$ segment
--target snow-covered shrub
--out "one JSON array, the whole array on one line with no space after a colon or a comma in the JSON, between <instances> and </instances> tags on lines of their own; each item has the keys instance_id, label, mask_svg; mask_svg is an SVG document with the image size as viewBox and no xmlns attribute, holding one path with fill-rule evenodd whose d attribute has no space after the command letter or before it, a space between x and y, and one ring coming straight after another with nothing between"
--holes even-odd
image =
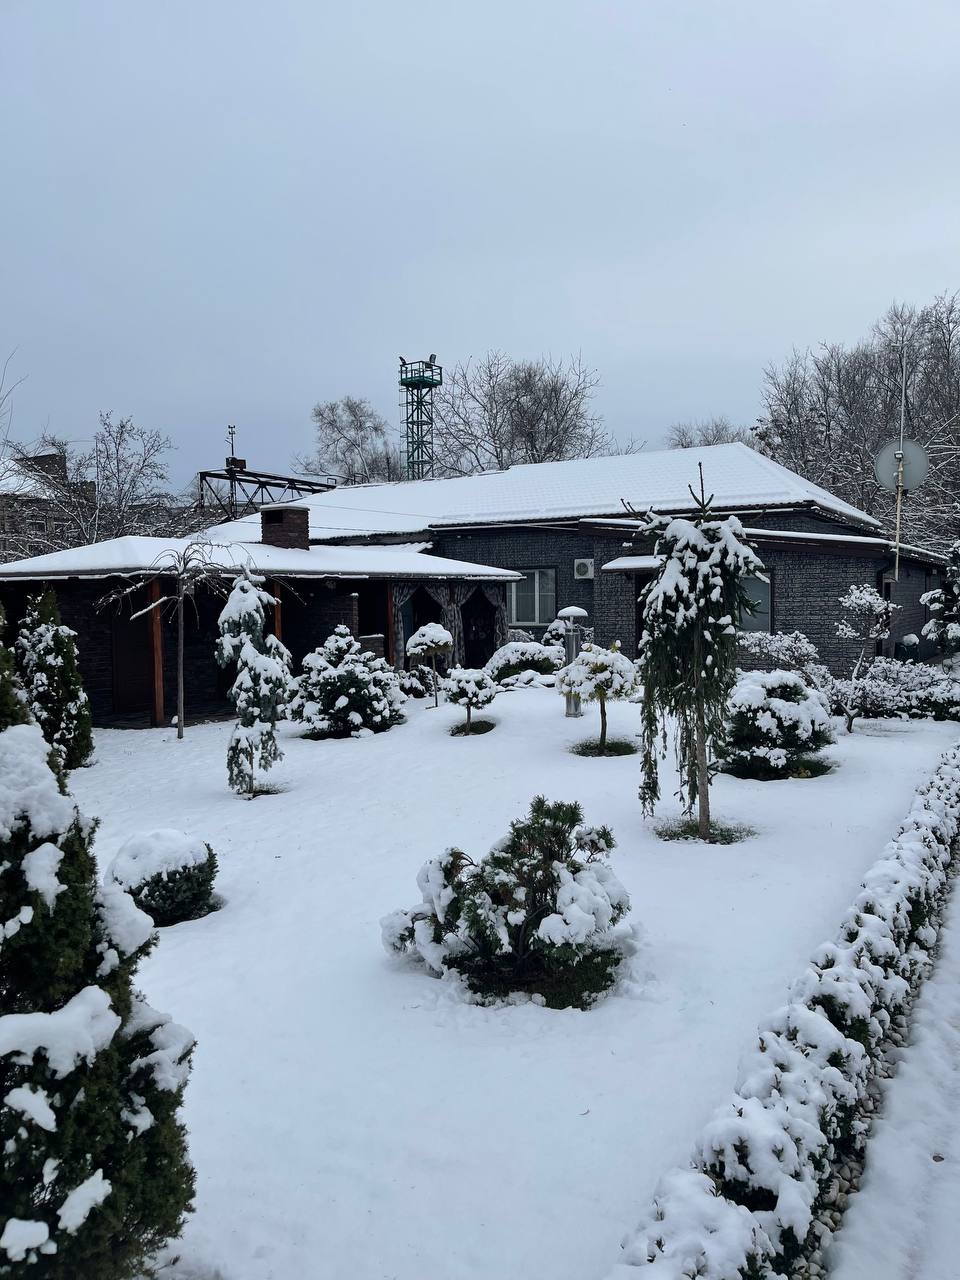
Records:
<instances>
[{"instance_id":1,"label":"snow-covered shrub","mask_svg":"<svg viewBox=\"0 0 960 1280\"><path fill-rule=\"evenodd\" d=\"M463 707L466 712L465 732L469 734L473 728L472 713L491 704L498 691L498 686L483 669L474 669L457 666L451 669L442 682L442 687L447 701Z\"/></svg>"},{"instance_id":2,"label":"snow-covered shrub","mask_svg":"<svg viewBox=\"0 0 960 1280\"><path fill-rule=\"evenodd\" d=\"M534 798L527 818L513 821L508 835L477 863L455 848L423 865L417 879L423 900L411 909L394 912L380 921L385 948L417 957L436 976L455 969L480 996L499 997L518 991L539 995L549 1007L585 1006L614 981L618 966L630 946L630 930L618 926L629 907L629 897L606 861L615 843L607 827L585 828L579 805Z\"/></svg>"},{"instance_id":3,"label":"snow-covered shrub","mask_svg":"<svg viewBox=\"0 0 960 1280\"><path fill-rule=\"evenodd\" d=\"M513 627L508 629L507 638L508 643L530 643L534 642L535 638L531 633L521 628Z\"/></svg>"},{"instance_id":4,"label":"snow-covered shrub","mask_svg":"<svg viewBox=\"0 0 960 1280\"><path fill-rule=\"evenodd\" d=\"M432 687L435 707L438 704L439 687L437 669L437 659L448 656L452 653L454 641L451 633L438 623L427 623L416 631L409 639L406 646L407 658L422 663L429 662L432 675Z\"/></svg>"},{"instance_id":5,"label":"snow-covered shrub","mask_svg":"<svg viewBox=\"0 0 960 1280\"><path fill-rule=\"evenodd\" d=\"M421 664L408 669L397 672L400 690L409 698L419 699L434 695L435 691L440 688L440 676L435 677L432 668Z\"/></svg>"},{"instance_id":6,"label":"snow-covered shrub","mask_svg":"<svg viewBox=\"0 0 960 1280\"><path fill-rule=\"evenodd\" d=\"M834 707L838 714L844 712L847 706L854 705L858 714L868 718L909 718L960 719L960 682L953 673L939 667L877 656L855 680L839 680L835 682Z\"/></svg>"},{"instance_id":7,"label":"snow-covered shrub","mask_svg":"<svg viewBox=\"0 0 960 1280\"><path fill-rule=\"evenodd\" d=\"M126 840L106 870L106 878L118 884L130 894L138 907L151 917L155 925L166 926L204 916L213 909L212 896L218 861L211 847L202 840L176 829L165 828L135 834Z\"/></svg>"},{"instance_id":8,"label":"snow-covered shrub","mask_svg":"<svg viewBox=\"0 0 960 1280\"><path fill-rule=\"evenodd\" d=\"M194 1179L178 1114L193 1044L191 1034L154 1011L131 985L135 969L154 941L151 921L118 885L97 886L91 847L95 824L81 817L50 763L52 750L17 698L10 698L11 654L0 644L0 1152L0 1275L45 1280L129 1280L167 1240L178 1235L192 1199Z\"/></svg>"},{"instance_id":9,"label":"snow-covered shrub","mask_svg":"<svg viewBox=\"0 0 960 1280\"><path fill-rule=\"evenodd\" d=\"M560 671L558 681L561 691L578 695L584 701L595 701L599 704L601 730L598 744L601 751L605 748L607 740L607 701L628 699L636 692L638 684L638 671L635 663L621 653L621 641L617 640L608 648L591 643L584 644L576 658Z\"/></svg>"},{"instance_id":10,"label":"snow-covered shrub","mask_svg":"<svg viewBox=\"0 0 960 1280\"><path fill-rule=\"evenodd\" d=\"M948 566L942 587L920 595L920 602L928 607L930 616L922 629L922 634L935 643L942 654L950 656L960 653L960 542L955 542L951 548Z\"/></svg>"},{"instance_id":11,"label":"snow-covered shrub","mask_svg":"<svg viewBox=\"0 0 960 1280\"><path fill-rule=\"evenodd\" d=\"M528 678L536 675L547 677L554 675L562 663L564 655L563 649L557 646L540 644L536 642L510 642L496 650L483 668L491 678L504 688L511 687L519 683L547 683L534 681Z\"/></svg>"},{"instance_id":12,"label":"snow-covered shrub","mask_svg":"<svg viewBox=\"0 0 960 1280\"><path fill-rule=\"evenodd\" d=\"M546 646L558 646L565 649L567 629L565 622L561 618L557 618L545 628L542 637L542 643Z\"/></svg>"},{"instance_id":13,"label":"snow-covered shrub","mask_svg":"<svg viewBox=\"0 0 960 1280\"><path fill-rule=\"evenodd\" d=\"M753 671L740 674L728 700L726 735L717 752L725 771L744 777L767 779L787 777L834 739L828 705L824 695L808 686L798 673L787 671Z\"/></svg>"},{"instance_id":14,"label":"snow-covered shrub","mask_svg":"<svg viewBox=\"0 0 960 1280\"><path fill-rule=\"evenodd\" d=\"M706 1126L696 1146L693 1168L673 1173L662 1180L647 1218L625 1246L624 1262L632 1266L658 1265L664 1277L698 1276L718 1280L800 1273L793 1264L825 1244L816 1210L836 1199L837 1172L855 1156L859 1162L868 1136L872 1097L887 1046L903 1042L894 1030L930 969L948 889L948 874L960 828L960 747L946 752L932 778L919 789L909 814L883 856L867 874L834 942L822 945L788 993L787 1004L762 1023L755 1044L743 1060L735 1095Z\"/></svg>"},{"instance_id":15,"label":"snow-covered shrub","mask_svg":"<svg viewBox=\"0 0 960 1280\"><path fill-rule=\"evenodd\" d=\"M402 709L406 701L397 672L383 659L363 649L346 626L340 624L318 649L305 656L296 694L291 705L291 715L305 725L306 736L319 739L327 738L360 737L387 730L402 719Z\"/></svg>"},{"instance_id":16,"label":"snow-covered shrub","mask_svg":"<svg viewBox=\"0 0 960 1280\"><path fill-rule=\"evenodd\" d=\"M83 689L78 666L75 632L61 623L56 597L51 590L29 600L15 645L18 669L31 711L45 738L55 751L64 769L71 770L86 764L93 750L91 714L87 695Z\"/></svg>"},{"instance_id":17,"label":"snow-covered shrub","mask_svg":"<svg viewBox=\"0 0 960 1280\"><path fill-rule=\"evenodd\" d=\"M236 662L237 674L229 694L238 715L228 747L227 763L229 784L236 792L254 796L257 789L257 771L267 771L284 756L276 738L276 723L286 715L292 691L289 653L276 636L265 634L265 607L274 603L274 598L262 588L263 579L247 572L236 578L219 620L220 639L217 644L217 658L221 665Z\"/></svg>"},{"instance_id":18,"label":"snow-covered shrub","mask_svg":"<svg viewBox=\"0 0 960 1280\"><path fill-rule=\"evenodd\" d=\"M768 670L783 670L795 672L804 678L807 684L829 695L832 688L832 677L827 667L823 663L817 648L801 631L797 630L791 633L754 631L742 631L738 633L738 653L743 665Z\"/></svg>"}]
</instances>

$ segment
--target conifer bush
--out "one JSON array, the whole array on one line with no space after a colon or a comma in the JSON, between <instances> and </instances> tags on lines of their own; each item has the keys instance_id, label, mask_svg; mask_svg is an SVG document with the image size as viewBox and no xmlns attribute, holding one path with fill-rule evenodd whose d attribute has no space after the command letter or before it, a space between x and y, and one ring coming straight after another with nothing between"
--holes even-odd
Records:
<instances>
[{"instance_id":1,"label":"conifer bush","mask_svg":"<svg viewBox=\"0 0 960 1280\"><path fill-rule=\"evenodd\" d=\"M339 625L319 648L303 659L303 670L291 708L292 715L305 726L306 736L319 739L328 738L360 737L385 731L402 720L402 711L407 695L402 691L398 674L383 659L363 650L347 626Z\"/></svg>"},{"instance_id":2,"label":"conifer bush","mask_svg":"<svg viewBox=\"0 0 960 1280\"><path fill-rule=\"evenodd\" d=\"M949 561L942 587L922 594L919 601L927 607L930 616L922 628L923 636L933 641L944 656L950 658L960 652L960 542L955 542L951 548Z\"/></svg>"},{"instance_id":3,"label":"conifer bush","mask_svg":"<svg viewBox=\"0 0 960 1280\"><path fill-rule=\"evenodd\" d=\"M125 841L107 869L106 878L118 884L131 895L137 906L151 917L155 925L163 927L202 917L214 909L213 886L218 867L216 856L208 843L175 829L159 829L133 835Z\"/></svg>"},{"instance_id":4,"label":"conifer bush","mask_svg":"<svg viewBox=\"0 0 960 1280\"><path fill-rule=\"evenodd\" d=\"M445 658L452 653L454 642L452 634L438 623L427 623L414 632L406 644L406 652L409 659L418 660L420 664L429 662L432 675L432 686L434 698L434 705L438 706L439 682L437 670L437 658Z\"/></svg>"},{"instance_id":5,"label":"conifer bush","mask_svg":"<svg viewBox=\"0 0 960 1280\"><path fill-rule=\"evenodd\" d=\"M131 984L136 968L155 940L150 920L118 885L97 886L91 847L95 825L81 817L64 788L57 757L13 690L11 653L0 643L0 1151L0 1275L43 1280L132 1280L165 1242L179 1234L192 1200L194 1180L178 1115L193 1045L192 1035L153 1010Z\"/></svg>"},{"instance_id":6,"label":"conifer bush","mask_svg":"<svg viewBox=\"0 0 960 1280\"><path fill-rule=\"evenodd\" d=\"M76 633L61 623L55 593L48 591L29 600L15 645L19 674L31 711L45 738L57 753L62 769L71 770L87 764L93 749L92 725L89 703L80 678L75 640Z\"/></svg>"},{"instance_id":7,"label":"conifer bush","mask_svg":"<svg viewBox=\"0 0 960 1280\"><path fill-rule=\"evenodd\" d=\"M559 685L562 692L576 694L584 701L598 703L600 713L600 736L597 744L598 754L604 754L607 746L607 701L627 699L636 693L638 686L638 671L635 663L621 653L621 641L617 640L608 648L592 643L583 645L576 658L560 671ZM618 748L615 754L624 754Z\"/></svg>"},{"instance_id":8,"label":"conifer bush","mask_svg":"<svg viewBox=\"0 0 960 1280\"><path fill-rule=\"evenodd\" d=\"M423 900L413 908L392 913L381 921L382 939L387 950L413 956L435 975L457 972L475 994L498 999L516 992L535 995L550 1007L586 1007L614 982L620 962L631 949L631 930L621 923L630 906L628 895L608 864L608 854L616 843L607 827L584 827L581 807L573 802L549 802L540 795L533 800L527 817L511 822L510 833L477 862L459 849L451 849L422 866L417 878Z\"/></svg>"},{"instance_id":9,"label":"conifer bush","mask_svg":"<svg viewBox=\"0 0 960 1280\"><path fill-rule=\"evenodd\" d=\"M222 666L236 662L237 674L229 693L238 716L228 745L227 764L229 785L238 793L253 797L258 791L258 772L267 771L284 756L276 737L276 723L286 715L291 696L290 654L275 635L266 635L265 607L274 604L274 598L264 591L262 577L245 572L236 578L219 620L220 638L217 645L217 658Z\"/></svg>"},{"instance_id":10,"label":"conifer bush","mask_svg":"<svg viewBox=\"0 0 960 1280\"><path fill-rule=\"evenodd\" d=\"M442 686L447 701L463 707L466 712L466 722L460 731L469 734L484 731L492 726L492 722L484 721L474 721L472 713L491 704L499 688L484 669L474 669L457 666L450 671L443 681Z\"/></svg>"},{"instance_id":11,"label":"conifer bush","mask_svg":"<svg viewBox=\"0 0 960 1280\"><path fill-rule=\"evenodd\" d=\"M726 732L717 750L724 770L737 776L763 780L781 778L817 771L814 756L834 740L828 704L822 694L810 688L798 674L787 671L740 673L728 701Z\"/></svg>"}]
</instances>

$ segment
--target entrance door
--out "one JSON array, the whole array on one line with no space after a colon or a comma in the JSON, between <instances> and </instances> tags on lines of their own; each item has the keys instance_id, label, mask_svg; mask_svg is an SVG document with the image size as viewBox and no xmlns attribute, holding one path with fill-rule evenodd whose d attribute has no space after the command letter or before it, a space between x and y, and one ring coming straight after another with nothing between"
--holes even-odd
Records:
<instances>
[{"instance_id":1,"label":"entrance door","mask_svg":"<svg viewBox=\"0 0 960 1280\"><path fill-rule=\"evenodd\" d=\"M133 619L129 616L146 602L132 603L139 599L139 593L123 602L118 613L112 618L112 652L113 706L114 714L120 716L152 716L153 680L150 643L150 614Z\"/></svg>"}]
</instances>

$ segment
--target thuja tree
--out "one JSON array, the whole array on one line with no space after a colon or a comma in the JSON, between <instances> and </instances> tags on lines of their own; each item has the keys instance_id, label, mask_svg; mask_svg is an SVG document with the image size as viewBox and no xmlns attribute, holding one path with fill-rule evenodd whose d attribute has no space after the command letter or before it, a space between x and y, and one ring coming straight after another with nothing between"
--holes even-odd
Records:
<instances>
[{"instance_id":1,"label":"thuja tree","mask_svg":"<svg viewBox=\"0 0 960 1280\"><path fill-rule=\"evenodd\" d=\"M151 921L118 886L98 888L91 846L95 826L81 817L65 791L57 758L14 689L11 655L0 643L0 1151L0 1275L41 1280L123 1280L141 1274L153 1254L180 1231L192 1199L194 1180L178 1115L194 1040L189 1033L152 1009L132 986L135 967L154 941Z\"/></svg>"},{"instance_id":2,"label":"thuja tree","mask_svg":"<svg viewBox=\"0 0 960 1280\"><path fill-rule=\"evenodd\" d=\"M227 763L229 783L235 792L251 796L256 794L258 771L267 771L283 757L275 732L277 723L285 714L292 692L289 652L275 636L266 634L265 608L276 601L262 586L263 578L244 571L235 581L219 620L220 637L217 644L217 659L223 666L236 662L237 674L229 693L238 717L228 745Z\"/></svg>"},{"instance_id":3,"label":"thuja tree","mask_svg":"<svg viewBox=\"0 0 960 1280\"><path fill-rule=\"evenodd\" d=\"M960 541L952 546L944 583L941 587L925 593L920 597L921 603L927 606L931 616L922 629L922 634L936 644L941 653L951 657L960 652Z\"/></svg>"},{"instance_id":4,"label":"thuja tree","mask_svg":"<svg viewBox=\"0 0 960 1280\"><path fill-rule=\"evenodd\" d=\"M597 701L600 713L600 734L597 748L603 753L607 743L607 701L628 698L636 692L638 680L637 666L621 653L621 642L617 640L608 648L591 643L583 645L577 657L559 672L559 686L563 692L576 694L586 701Z\"/></svg>"},{"instance_id":5,"label":"thuja tree","mask_svg":"<svg viewBox=\"0 0 960 1280\"><path fill-rule=\"evenodd\" d=\"M698 836L704 840L711 840L709 792L711 746L723 737L726 700L736 678L737 623L741 615L754 609L744 587L744 578L761 574L764 567L746 540L738 518L711 519L711 498L705 495L702 473L699 495L691 489L695 511L690 519L647 514L642 533L655 536L661 569L641 593L642 631L639 647L639 676L643 686L642 717L642 778L640 796L645 813L651 813L659 796L658 753L665 744L667 718L674 719L677 762L688 807L698 806Z\"/></svg>"},{"instance_id":6,"label":"thuja tree","mask_svg":"<svg viewBox=\"0 0 960 1280\"><path fill-rule=\"evenodd\" d=\"M62 624L54 592L49 591L30 599L15 644L16 659L22 684L30 709L46 740L55 751L62 768L70 770L87 764L93 748L90 706L80 678L74 631Z\"/></svg>"}]
</instances>

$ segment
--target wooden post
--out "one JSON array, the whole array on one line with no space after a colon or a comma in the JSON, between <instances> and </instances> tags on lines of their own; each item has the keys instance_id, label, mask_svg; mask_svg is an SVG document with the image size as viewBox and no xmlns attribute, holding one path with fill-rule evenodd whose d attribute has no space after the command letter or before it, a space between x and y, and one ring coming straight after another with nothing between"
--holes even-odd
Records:
<instances>
[{"instance_id":1,"label":"wooden post","mask_svg":"<svg viewBox=\"0 0 960 1280\"><path fill-rule=\"evenodd\" d=\"M385 654L387 662L392 666L396 666L395 657L394 626L394 602L392 582L388 580L385 584L386 596L386 617Z\"/></svg>"},{"instance_id":2,"label":"wooden post","mask_svg":"<svg viewBox=\"0 0 960 1280\"><path fill-rule=\"evenodd\" d=\"M154 606L147 615L149 622L149 642L152 679L152 696L151 725L156 728L165 724L161 614L158 605L161 593L161 584L159 578L154 578L148 585L148 600Z\"/></svg>"},{"instance_id":3,"label":"wooden post","mask_svg":"<svg viewBox=\"0 0 960 1280\"><path fill-rule=\"evenodd\" d=\"M273 581L270 587L271 593L274 597L275 602L273 608L274 632L277 640L282 642L282 606L281 591L279 582Z\"/></svg>"}]
</instances>

